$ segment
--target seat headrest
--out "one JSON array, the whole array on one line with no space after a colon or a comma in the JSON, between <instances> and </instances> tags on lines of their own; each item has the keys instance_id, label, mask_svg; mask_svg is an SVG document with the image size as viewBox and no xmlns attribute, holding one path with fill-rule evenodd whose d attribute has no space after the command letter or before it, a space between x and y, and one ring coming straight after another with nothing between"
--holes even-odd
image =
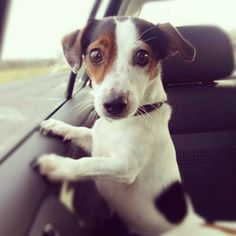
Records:
<instances>
[{"instance_id":1,"label":"seat headrest","mask_svg":"<svg viewBox=\"0 0 236 236\"><path fill-rule=\"evenodd\" d=\"M181 33L196 49L196 57L194 63L188 63L182 60L182 58L178 55L169 58L163 62L163 80L164 84L192 83L195 82L211 82L217 80L224 79L232 73L234 69L234 57L232 44L228 36L224 31L217 27L213 26L188 26L184 27L178 27L178 29Z\"/></svg>"}]
</instances>

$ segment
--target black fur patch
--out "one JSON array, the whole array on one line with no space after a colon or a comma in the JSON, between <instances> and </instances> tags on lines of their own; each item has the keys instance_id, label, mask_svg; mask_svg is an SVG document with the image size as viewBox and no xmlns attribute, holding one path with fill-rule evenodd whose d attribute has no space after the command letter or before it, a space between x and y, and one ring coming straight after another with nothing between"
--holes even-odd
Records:
<instances>
[{"instance_id":1,"label":"black fur patch","mask_svg":"<svg viewBox=\"0 0 236 236\"><path fill-rule=\"evenodd\" d=\"M137 18L133 18L133 21L135 24L139 33L139 37L151 47L155 54L157 58L162 60L166 58L168 56L169 48L169 40L167 36L158 26L159 25L155 25L142 19Z\"/></svg>"},{"instance_id":2,"label":"black fur patch","mask_svg":"<svg viewBox=\"0 0 236 236\"><path fill-rule=\"evenodd\" d=\"M93 42L97 40L97 39L102 33L106 32L110 32L114 33L115 31L116 26L113 18L112 17L108 17L101 20L98 20L94 19L89 22L84 30L84 32L82 38L82 50L84 55L86 54L86 50L89 45Z\"/></svg>"},{"instance_id":3,"label":"black fur patch","mask_svg":"<svg viewBox=\"0 0 236 236\"><path fill-rule=\"evenodd\" d=\"M155 205L158 210L163 214L168 221L174 224L178 224L179 223L183 220L187 213L187 205L183 188L180 182L177 181L172 184L166 189L158 196L156 197L155 201Z\"/></svg>"},{"instance_id":4,"label":"black fur patch","mask_svg":"<svg viewBox=\"0 0 236 236\"><path fill-rule=\"evenodd\" d=\"M169 40L165 33L156 25L141 19L133 17L132 20L136 27L141 40L149 44L157 58L159 60L165 59L168 54L169 48ZM83 53L85 56L87 47L94 41L104 32L110 32L115 33L116 26L115 21L113 17L109 17L101 20L94 19L90 21L84 31L82 39L82 45ZM115 19L122 22L129 18L122 16L118 17Z\"/></svg>"}]
</instances>

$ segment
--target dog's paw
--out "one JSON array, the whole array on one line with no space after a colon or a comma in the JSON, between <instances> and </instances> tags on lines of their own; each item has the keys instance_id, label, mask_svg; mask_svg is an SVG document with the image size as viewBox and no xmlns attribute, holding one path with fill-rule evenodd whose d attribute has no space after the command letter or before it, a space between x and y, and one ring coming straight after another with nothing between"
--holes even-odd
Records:
<instances>
[{"instance_id":1,"label":"dog's paw","mask_svg":"<svg viewBox=\"0 0 236 236\"><path fill-rule=\"evenodd\" d=\"M75 142L79 140L81 136L81 132L77 131L79 130L73 129L75 130L71 129L70 132L65 133L63 137L63 141L69 141L73 143L74 144L78 143L77 142Z\"/></svg>"},{"instance_id":2,"label":"dog's paw","mask_svg":"<svg viewBox=\"0 0 236 236\"><path fill-rule=\"evenodd\" d=\"M68 125L58 120L53 119L49 119L42 122L40 126L40 132L41 134L46 136L47 135L56 135L64 137L65 132L68 127L67 127Z\"/></svg>"},{"instance_id":3,"label":"dog's paw","mask_svg":"<svg viewBox=\"0 0 236 236\"><path fill-rule=\"evenodd\" d=\"M37 167L40 173L41 174L47 177L49 180L54 181L73 180L75 172L74 171L73 159L67 158L62 157L54 154L47 154L38 158L37 163Z\"/></svg>"}]
</instances>

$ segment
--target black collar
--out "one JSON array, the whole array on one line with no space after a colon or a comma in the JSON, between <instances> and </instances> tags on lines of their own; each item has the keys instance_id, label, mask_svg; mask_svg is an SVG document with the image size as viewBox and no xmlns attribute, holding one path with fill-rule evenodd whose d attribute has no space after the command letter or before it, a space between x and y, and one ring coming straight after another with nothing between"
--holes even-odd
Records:
<instances>
[{"instance_id":1,"label":"black collar","mask_svg":"<svg viewBox=\"0 0 236 236\"><path fill-rule=\"evenodd\" d=\"M168 101L166 100L164 101L158 102L151 104L147 104L142 106L138 108L137 112L132 116L135 116L144 115L158 109L162 107L163 104L168 104ZM98 119L99 117L99 116L96 112L97 116Z\"/></svg>"},{"instance_id":2,"label":"black collar","mask_svg":"<svg viewBox=\"0 0 236 236\"><path fill-rule=\"evenodd\" d=\"M139 107L137 111L134 115L134 116L143 115L144 115L158 109L162 107L163 104L167 104L169 103L165 100L166 101L163 101L151 104L147 104L140 107Z\"/></svg>"}]
</instances>

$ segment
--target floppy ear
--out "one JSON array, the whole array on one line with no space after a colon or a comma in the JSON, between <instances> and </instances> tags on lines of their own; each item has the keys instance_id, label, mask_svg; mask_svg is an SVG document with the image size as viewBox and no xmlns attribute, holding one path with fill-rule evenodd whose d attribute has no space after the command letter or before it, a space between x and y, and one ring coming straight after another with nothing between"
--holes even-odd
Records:
<instances>
[{"instance_id":1,"label":"floppy ear","mask_svg":"<svg viewBox=\"0 0 236 236\"><path fill-rule=\"evenodd\" d=\"M167 56L175 55L176 53L180 53L182 57L185 61L192 62L194 61L196 53L196 51L193 45L190 44L181 34L177 29L170 24L168 23L164 23L166 24L158 24L158 28L164 32L164 33L167 37L169 41L167 52Z\"/></svg>"},{"instance_id":2,"label":"floppy ear","mask_svg":"<svg viewBox=\"0 0 236 236\"><path fill-rule=\"evenodd\" d=\"M82 32L81 30L77 30L67 35L63 38L62 43L64 54L67 61L71 67L73 72L76 73L80 69L82 62L82 55L81 40Z\"/></svg>"}]
</instances>

